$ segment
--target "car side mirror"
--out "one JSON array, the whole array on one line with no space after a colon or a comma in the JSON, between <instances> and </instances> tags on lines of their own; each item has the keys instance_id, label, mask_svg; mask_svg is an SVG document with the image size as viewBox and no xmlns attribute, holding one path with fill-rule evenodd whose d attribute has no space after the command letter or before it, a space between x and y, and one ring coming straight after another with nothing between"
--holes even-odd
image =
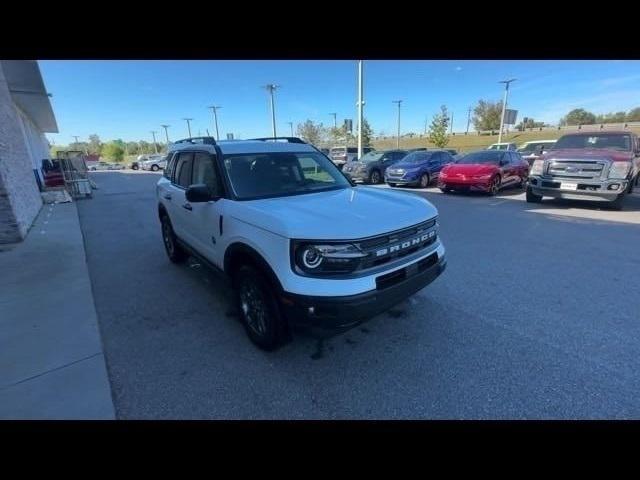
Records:
<instances>
[{"instance_id":1,"label":"car side mirror","mask_svg":"<svg viewBox=\"0 0 640 480\"><path fill-rule=\"evenodd\" d=\"M213 198L211 194L208 186L204 184L193 184L188 187L185 194L186 199L188 202L197 203L207 202L211 200L217 200L217 198Z\"/></svg>"}]
</instances>

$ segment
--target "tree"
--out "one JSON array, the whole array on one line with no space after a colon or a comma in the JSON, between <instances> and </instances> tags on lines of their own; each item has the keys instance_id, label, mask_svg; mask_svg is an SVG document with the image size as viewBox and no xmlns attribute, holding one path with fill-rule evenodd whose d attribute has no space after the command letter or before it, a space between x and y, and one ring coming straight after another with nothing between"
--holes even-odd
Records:
<instances>
[{"instance_id":1,"label":"tree","mask_svg":"<svg viewBox=\"0 0 640 480\"><path fill-rule=\"evenodd\" d=\"M502 109L502 101L494 102L480 100L474 109L474 115L472 119L474 127L477 131L497 130L500 128Z\"/></svg>"},{"instance_id":2,"label":"tree","mask_svg":"<svg viewBox=\"0 0 640 480\"><path fill-rule=\"evenodd\" d=\"M594 124L596 121L596 116L592 113L585 110L581 108L570 111L565 117L560 120L560 125L571 125Z\"/></svg>"},{"instance_id":3,"label":"tree","mask_svg":"<svg viewBox=\"0 0 640 480\"><path fill-rule=\"evenodd\" d=\"M124 149L121 145L114 141L104 144L102 151L102 155L111 160L119 162L123 160L124 156Z\"/></svg>"},{"instance_id":4,"label":"tree","mask_svg":"<svg viewBox=\"0 0 640 480\"><path fill-rule=\"evenodd\" d=\"M626 117L626 121L633 122L640 121L640 106L629 111Z\"/></svg>"},{"instance_id":5,"label":"tree","mask_svg":"<svg viewBox=\"0 0 640 480\"><path fill-rule=\"evenodd\" d=\"M103 145L98 135L96 134L91 134L93 135L89 135L88 152L90 154L98 155L98 157L101 153L102 147Z\"/></svg>"},{"instance_id":6,"label":"tree","mask_svg":"<svg viewBox=\"0 0 640 480\"><path fill-rule=\"evenodd\" d=\"M449 122L449 115L446 106L442 105L440 113L434 116L434 117L429 128L429 133L428 140L439 148L443 148L448 144L449 140L447 133Z\"/></svg>"},{"instance_id":7,"label":"tree","mask_svg":"<svg viewBox=\"0 0 640 480\"><path fill-rule=\"evenodd\" d=\"M366 119L363 119L362 136L363 147L369 147L371 146L371 142L373 135L373 130L370 125Z\"/></svg>"},{"instance_id":8,"label":"tree","mask_svg":"<svg viewBox=\"0 0 640 480\"><path fill-rule=\"evenodd\" d=\"M623 111L614 113L613 112L605 114L597 115L595 122L598 123L624 123L627 117L626 112Z\"/></svg>"},{"instance_id":9,"label":"tree","mask_svg":"<svg viewBox=\"0 0 640 480\"><path fill-rule=\"evenodd\" d=\"M527 128L535 128L544 127L544 122L537 122L532 118L527 118L527 122L522 121L515 127L516 129L521 131Z\"/></svg>"},{"instance_id":10,"label":"tree","mask_svg":"<svg viewBox=\"0 0 640 480\"><path fill-rule=\"evenodd\" d=\"M312 121L308 119L303 123L297 125L297 135L305 141L314 145L319 145L323 138L324 134L324 128L322 123L317 124Z\"/></svg>"}]
</instances>

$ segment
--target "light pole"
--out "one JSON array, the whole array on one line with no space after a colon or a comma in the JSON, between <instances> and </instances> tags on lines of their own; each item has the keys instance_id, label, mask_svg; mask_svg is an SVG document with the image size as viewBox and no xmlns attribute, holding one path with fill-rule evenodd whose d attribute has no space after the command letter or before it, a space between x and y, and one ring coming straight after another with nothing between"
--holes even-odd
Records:
<instances>
[{"instance_id":1,"label":"light pole","mask_svg":"<svg viewBox=\"0 0 640 480\"><path fill-rule=\"evenodd\" d=\"M363 61L359 59L358 64L358 130L358 159L361 159L363 155L363 109L364 105L363 90Z\"/></svg>"},{"instance_id":2,"label":"light pole","mask_svg":"<svg viewBox=\"0 0 640 480\"><path fill-rule=\"evenodd\" d=\"M270 94L270 102L272 118L272 130L273 138L276 138L276 129L275 112L274 93L276 89L281 86L274 84L268 84L264 87Z\"/></svg>"},{"instance_id":3,"label":"light pole","mask_svg":"<svg viewBox=\"0 0 640 480\"><path fill-rule=\"evenodd\" d=\"M517 79L513 78L512 79L500 81L498 83L505 83L505 90L503 103L502 110L500 127L498 143L501 143L502 138L502 134L504 122L505 113L507 104L509 87L510 83L514 82Z\"/></svg>"},{"instance_id":4,"label":"light pole","mask_svg":"<svg viewBox=\"0 0 640 480\"><path fill-rule=\"evenodd\" d=\"M171 126L169 125L161 125L162 129L163 127L165 131L165 136L167 144L168 147L169 143L168 131L167 129Z\"/></svg>"},{"instance_id":5,"label":"light pole","mask_svg":"<svg viewBox=\"0 0 640 480\"><path fill-rule=\"evenodd\" d=\"M187 122L189 138L192 138L190 123L193 119L194 118L182 118Z\"/></svg>"},{"instance_id":6,"label":"light pole","mask_svg":"<svg viewBox=\"0 0 640 480\"><path fill-rule=\"evenodd\" d=\"M399 150L400 146L400 128L401 122L400 124L401 116L401 104L404 100L395 100L391 103L396 103L398 106L397 128L397 147Z\"/></svg>"},{"instance_id":7,"label":"light pole","mask_svg":"<svg viewBox=\"0 0 640 480\"><path fill-rule=\"evenodd\" d=\"M217 115L217 110L223 107L219 106L209 106L213 113L215 126L216 132L216 141L219 141L218 118Z\"/></svg>"},{"instance_id":8,"label":"light pole","mask_svg":"<svg viewBox=\"0 0 640 480\"><path fill-rule=\"evenodd\" d=\"M452 134L453 126L453 122L454 116L453 112L451 112L451 116L450 121L451 121L450 128L450 135Z\"/></svg>"},{"instance_id":9,"label":"light pole","mask_svg":"<svg viewBox=\"0 0 640 480\"><path fill-rule=\"evenodd\" d=\"M331 113L328 115L332 115L334 119L334 128L337 128L337 113L333 112L335 113Z\"/></svg>"},{"instance_id":10,"label":"light pole","mask_svg":"<svg viewBox=\"0 0 640 480\"><path fill-rule=\"evenodd\" d=\"M468 119L467 123L466 134L468 134L469 130L470 122L470 118L472 109L473 108L469 107L468 112Z\"/></svg>"},{"instance_id":11,"label":"light pole","mask_svg":"<svg viewBox=\"0 0 640 480\"><path fill-rule=\"evenodd\" d=\"M155 131L151 131L153 138L154 149L156 154L158 153L157 146L157 144L155 134L156 133Z\"/></svg>"},{"instance_id":12,"label":"light pole","mask_svg":"<svg viewBox=\"0 0 640 480\"><path fill-rule=\"evenodd\" d=\"M291 137L295 136L294 135L293 130L293 122L287 122L290 126Z\"/></svg>"}]
</instances>

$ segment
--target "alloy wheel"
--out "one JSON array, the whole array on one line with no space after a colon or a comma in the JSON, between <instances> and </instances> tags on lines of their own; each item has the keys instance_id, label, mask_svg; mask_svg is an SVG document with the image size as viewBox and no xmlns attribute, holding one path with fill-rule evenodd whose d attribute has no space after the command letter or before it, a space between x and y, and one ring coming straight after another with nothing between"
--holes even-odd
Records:
<instances>
[{"instance_id":1,"label":"alloy wheel","mask_svg":"<svg viewBox=\"0 0 640 480\"><path fill-rule=\"evenodd\" d=\"M247 325L258 335L263 336L267 330L266 319L268 314L267 307L264 301L262 294L254 283L250 281L246 281L241 285L239 294L242 311L246 320Z\"/></svg>"}]
</instances>

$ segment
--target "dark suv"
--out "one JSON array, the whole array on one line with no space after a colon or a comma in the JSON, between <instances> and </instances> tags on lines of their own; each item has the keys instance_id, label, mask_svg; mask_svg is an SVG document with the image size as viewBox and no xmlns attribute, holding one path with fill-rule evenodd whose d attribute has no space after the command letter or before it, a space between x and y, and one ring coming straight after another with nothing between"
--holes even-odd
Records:
<instances>
[{"instance_id":1,"label":"dark suv","mask_svg":"<svg viewBox=\"0 0 640 480\"><path fill-rule=\"evenodd\" d=\"M372 151L366 154L358 161L348 162L342 170L354 181L359 181L374 184L382 183L386 169L406 156L408 152L404 150L389 150L385 151Z\"/></svg>"}]
</instances>

